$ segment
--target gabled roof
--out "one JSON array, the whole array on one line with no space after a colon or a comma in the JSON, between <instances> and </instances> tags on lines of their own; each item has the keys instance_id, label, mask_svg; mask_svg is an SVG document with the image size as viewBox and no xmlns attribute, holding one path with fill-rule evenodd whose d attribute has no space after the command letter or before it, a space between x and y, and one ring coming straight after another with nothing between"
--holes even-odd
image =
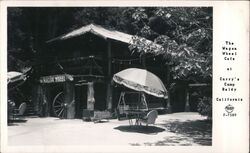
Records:
<instances>
[{"instance_id":1,"label":"gabled roof","mask_svg":"<svg viewBox=\"0 0 250 153\"><path fill-rule=\"evenodd\" d=\"M59 40L64 40L79 36L89 32L93 34L103 38L106 39L111 39L126 43L130 43L130 42L132 39L132 35L131 35L121 32L114 30L109 30L100 26L92 24L89 24L89 25L81 27L81 28L74 30L73 31L63 35L55 38L48 41L46 42L48 43Z\"/></svg>"},{"instance_id":2,"label":"gabled roof","mask_svg":"<svg viewBox=\"0 0 250 153\"><path fill-rule=\"evenodd\" d=\"M114 30L110 30L98 25L90 24L77 29L63 35L52 39L46 42L49 43L60 40L65 40L89 33L89 32L99 37L103 38L107 40L108 39L114 40L129 44L134 42L132 41L133 35L128 34ZM145 46L146 44L150 46L149 48L154 50L156 52L163 49L162 46L144 38L143 37L143 42ZM144 51L147 52L147 50Z\"/></svg>"}]
</instances>

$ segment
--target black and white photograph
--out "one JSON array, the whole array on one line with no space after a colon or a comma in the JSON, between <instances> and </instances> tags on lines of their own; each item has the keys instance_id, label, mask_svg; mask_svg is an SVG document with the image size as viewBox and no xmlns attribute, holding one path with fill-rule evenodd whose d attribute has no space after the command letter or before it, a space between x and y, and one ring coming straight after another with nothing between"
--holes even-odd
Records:
<instances>
[{"instance_id":1,"label":"black and white photograph","mask_svg":"<svg viewBox=\"0 0 250 153\"><path fill-rule=\"evenodd\" d=\"M234 153L249 153L249 5L250 1L164 1L160 0L152 1L142 0L130 1L124 0L116 1L112 0L96 1L81 0L29 1L1 0L0 6L0 153L116 153L120 152L137 153Z\"/></svg>"},{"instance_id":2,"label":"black and white photograph","mask_svg":"<svg viewBox=\"0 0 250 153\"><path fill-rule=\"evenodd\" d=\"M36 146L43 145L47 146L60 145L64 146L76 145L83 146L93 145L146 146L212 146L213 109L212 100L212 91L213 15L213 7L92 7L7 7L7 89L7 145L12 146Z\"/></svg>"}]
</instances>

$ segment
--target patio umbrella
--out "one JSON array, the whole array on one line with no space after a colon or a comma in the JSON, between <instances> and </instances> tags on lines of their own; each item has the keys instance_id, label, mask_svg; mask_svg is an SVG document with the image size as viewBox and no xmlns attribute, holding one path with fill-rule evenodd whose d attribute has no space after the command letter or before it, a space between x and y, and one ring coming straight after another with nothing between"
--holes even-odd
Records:
<instances>
[{"instance_id":1,"label":"patio umbrella","mask_svg":"<svg viewBox=\"0 0 250 153\"><path fill-rule=\"evenodd\" d=\"M137 91L141 91L154 96L158 97L167 98L167 91L162 81L154 74L144 69L134 68L129 68L114 74L113 79L116 83L123 85L129 88Z\"/></svg>"}]
</instances>

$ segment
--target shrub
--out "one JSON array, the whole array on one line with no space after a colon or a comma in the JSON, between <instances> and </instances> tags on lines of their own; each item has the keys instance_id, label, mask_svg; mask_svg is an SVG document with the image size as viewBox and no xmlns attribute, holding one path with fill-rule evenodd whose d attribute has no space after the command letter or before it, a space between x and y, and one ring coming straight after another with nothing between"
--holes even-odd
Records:
<instances>
[{"instance_id":1,"label":"shrub","mask_svg":"<svg viewBox=\"0 0 250 153\"><path fill-rule=\"evenodd\" d=\"M197 108L198 112L203 116L208 116L206 117L210 120L212 120L212 98L210 97L202 97L204 98L199 98L199 100Z\"/></svg>"}]
</instances>

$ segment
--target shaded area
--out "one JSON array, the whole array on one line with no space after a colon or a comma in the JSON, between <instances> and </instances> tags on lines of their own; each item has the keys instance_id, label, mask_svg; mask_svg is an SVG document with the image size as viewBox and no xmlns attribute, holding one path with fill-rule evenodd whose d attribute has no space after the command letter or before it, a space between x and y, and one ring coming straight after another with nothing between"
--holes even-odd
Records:
<instances>
[{"instance_id":1,"label":"shaded area","mask_svg":"<svg viewBox=\"0 0 250 153\"><path fill-rule=\"evenodd\" d=\"M19 123L25 123L29 120L23 119L18 119L16 120L8 120L8 126L19 126L18 122Z\"/></svg>"},{"instance_id":2,"label":"shaded area","mask_svg":"<svg viewBox=\"0 0 250 153\"><path fill-rule=\"evenodd\" d=\"M8 126L20 126L18 124L10 122L8 122Z\"/></svg>"},{"instance_id":3,"label":"shaded area","mask_svg":"<svg viewBox=\"0 0 250 153\"><path fill-rule=\"evenodd\" d=\"M149 142L144 143L144 145L149 146L191 146L193 145L192 138L185 137L181 136L166 136L168 137L164 137L164 139L160 141L154 142L153 143Z\"/></svg>"},{"instance_id":4,"label":"shaded area","mask_svg":"<svg viewBox=\"0 0 250 153\"><path fill-rule=\"evenodd\" d=\"M178 121L163 121L166 123L161 124L159 124L167 129L167 131L172 132L180 136L175 136L165 137L164 140L159 141L152 143L145 143L145 145L176 145L176 144L185 146L186 145L191 145L194 143L202 145L212 145L212 122L207 120L199 120L191 121L189 120L184 122Z\"/></svg>"},{"instance_id":5,"label":"shaded area","mask_svg":"<svg viewBox=\"0 0 250 153\"><path fill-rule=\"evenodd\" d=\"M212 138L211 137L211 132L212 124L203 120L206 118L201 116L197 113L193 113L187 112L185 113L178 113L161 115L157 118L156 125L144 126L129 126L128 121L119 121L116 119L112 119L105 123L84 122L80 119L72 120L61 119L49 117L45 118L27 117L27 123L18 123L14 122L12 126L8 126L8 145L38 145L42 144L47 145L99 145L104 145L145 146L184 146L211 145ZM81 139L87 136L92 139ZM105 141L100 141L100 138L105 138Z\"/></svg>"},{"instance_id":6,"label":"shaded area","mask_svg":"<svg viewBox=\"0 0 250 153\"><path fill-rule=\"evenodd\" d=\"M165 129L154 126L117 126L119 127L115 127L114 129L119 130L123 132L132 132L136 133L151 134L157 134L157 133L165 131Z\"/></svg>"},{"instance_id":7,"label":"shaded area","mask_svg":"<svg viewBox=\"0 0 250 153\"><path fill-rule=\"evenodd\" d=\"M109 122L109 120L105 120L103 119L101 120L94 120L94 123L105 123Z\"/></svg>"},{"instance_id":8,"label":"shaded area","mask_svg":"<svg viewBox=\"0 0 250 153\"><path fill-rule=\"evenodd\" d=\"M24 123L28 121L27 119L14 119L16 120L11 120L7 121L10 122L7 124L14 123Z\"/></svg>"}]
</instances>

